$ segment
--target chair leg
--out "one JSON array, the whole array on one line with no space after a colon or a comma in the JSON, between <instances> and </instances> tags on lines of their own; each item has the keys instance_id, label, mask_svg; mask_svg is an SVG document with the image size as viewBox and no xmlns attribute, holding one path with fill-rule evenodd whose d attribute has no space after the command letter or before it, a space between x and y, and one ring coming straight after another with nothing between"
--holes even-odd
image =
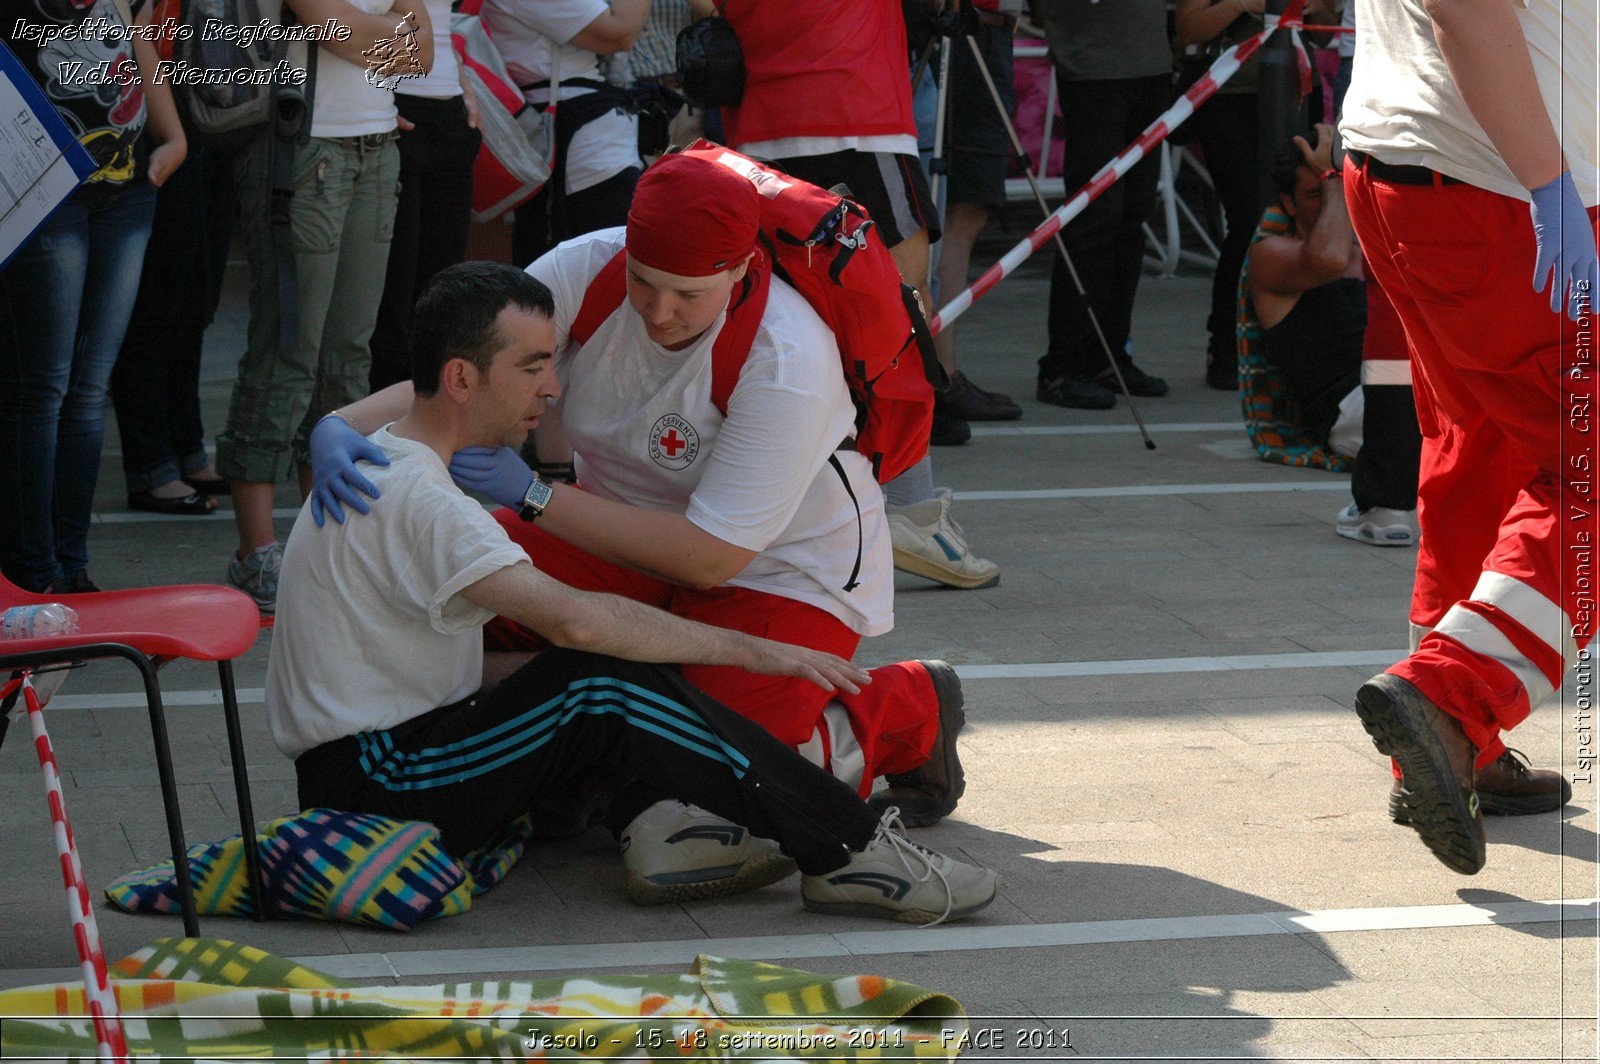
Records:
<instances>
[{"instance_id":1,"label":"chair leg","mask_svg":"<svg viewBox=\"0 0 1600 1064\"><path fill-rule=\"evenodd\" d=\"M165 813L173 855L175 876L186 937L199 937L199 928L192 884L186 854L187 850L160 690L154 667L149 658L142 654L126 655L140 671L145 689Z\"/></svg>"},{"instance_id":2,"label":"chair leg","mask_svg":"<svg viewBox=\"0 0 1600 1064\"><path fill-rule=\"evenodd\" d=\"M231 661L223 660L218 663L229 749L240 821L246 866L252 901L252 920L261 922L267 919L267 898L260 861L259 847L256 842L256 827L248 779L248 773L240 723Z\"/></svg>"}]
</instances>

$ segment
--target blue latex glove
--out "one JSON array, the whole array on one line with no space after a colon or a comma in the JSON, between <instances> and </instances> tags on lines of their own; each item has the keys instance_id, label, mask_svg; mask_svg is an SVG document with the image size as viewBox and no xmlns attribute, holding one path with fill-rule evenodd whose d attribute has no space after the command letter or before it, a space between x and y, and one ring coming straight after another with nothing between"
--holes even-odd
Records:
<instances>
[{"instance_id":1,"label":"blue latex glove","mask_svg":"<svg viewBox=\"0 0 1600 1064\"><path fill-rule=\"evenodd\" d=\"M1595 230L1578 194L1570 172L1565 172L1560 177L1532 191L1531 215L1537 249L1533 288L1540 293L1550 284L1550 308L1560 314L1564 305L1569 316L1576 322L1580 317L1580 304L1588 304L1591 310L1600 298L1600 258L1597 254Z\"/></svg>"},{"instance_id":2,"label":"blue latex glove","mask_svg":"<svg viewBox=\"0 0 1600 1064\"><path fill-rule=\"evenodd\" d=\"M309 438L312 485L310 500L312 515L317 527L325 524L325 512L341 525L345 519L341 502L362 514L369 514L369 506L358 492L376 500L380 494L377 488L354 468L357 461L367 461L382 467L391 463L380 447L363 436L340 417L328 414L317 423Z\"/></svg>"},{"instance_id":3,"label":"blue latex glove","mask_svg":"<svg viewBox=\"0 0 1600 1064\"><path fill-rule=\"evenodd\" d=\"M449 471L455 483L464 490L477 492L506 507L518 509L534 479L534 473L515 450L505 446L495 449L484 447L468 447L456 452L449 463Z\"/></svg>"}]
</instances>

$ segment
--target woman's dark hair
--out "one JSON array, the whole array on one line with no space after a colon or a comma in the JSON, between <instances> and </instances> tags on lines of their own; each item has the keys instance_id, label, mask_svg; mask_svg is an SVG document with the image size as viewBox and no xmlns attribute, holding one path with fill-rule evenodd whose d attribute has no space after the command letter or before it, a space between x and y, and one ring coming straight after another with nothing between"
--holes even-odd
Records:
<instances>
[{"instance_id":1,"label":"woman's dark hair","mask_svg":"<svg viewBox=\"0 0 1600 1064\"><path fill-rule=\"evenodd\" d=\"M553 298L547 287L524 271L502 263L470 261L448 267L437 274L418 299L413 312L410 339L412 381L417 395L431 396L437 393L444 365L453 358L462 358L486 373L503 339L497 324L498 315L509 305L549 318L554 315Z\"/></svg>"}]
</instances>

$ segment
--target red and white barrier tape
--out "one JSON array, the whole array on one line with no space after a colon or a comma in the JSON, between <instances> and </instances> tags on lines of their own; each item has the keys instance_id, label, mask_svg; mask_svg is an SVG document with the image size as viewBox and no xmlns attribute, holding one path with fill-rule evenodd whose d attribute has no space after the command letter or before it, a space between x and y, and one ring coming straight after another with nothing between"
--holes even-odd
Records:
<instances>
[{"instance_id":1,"label":"red and white barrier tape","mask_svg":"<svg viewBox=\"0 0 1600 1064\"><path fill-rule=\"evenodd\" d=\"M127 1061L129 1053L114 992L110 987L107 966L92 907L90 891L80 863L70 822L66 810L51 741L45 728L41 704L28 673L22 679L8 684L0 695L8 694L20 684L44 781L73 933L83 973L87 1011L92 1018L100 1060Z\"/></svg>"},{"instance_id":2,"label":"red and white barrier tape","mask_svg":"<svg viewBox=\"0 0 1600 1064\"><path fill-rule=\"evenodd\" d=\"M1078 215L1103 192L1121 178L1183 122L1248 60L1280 26L1292 30L1298 27L1304 0L1295 0L1281 16L1268 16L1263 30L1225 51L1198 81L1131 144L1098 171L1090 181L969 287L946 303L929 323L933 333L939 333L994 287Z\"/></svg>"}]
</instances>

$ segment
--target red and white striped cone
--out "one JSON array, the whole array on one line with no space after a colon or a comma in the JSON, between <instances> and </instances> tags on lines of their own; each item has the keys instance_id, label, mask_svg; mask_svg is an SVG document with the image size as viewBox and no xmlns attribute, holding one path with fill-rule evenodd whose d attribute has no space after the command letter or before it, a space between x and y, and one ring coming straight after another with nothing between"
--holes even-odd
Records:
<instances>
[{"instance_id":1,"label":"red and white striped cone","mask_svg":"<svg viewBox=\"0 0 1600 1064\"><path fill-rule=\"evenodd\" d=\"M972 284L942 307L929 324L934 335L940 332L1013 271L1084 210L1086 206L1127 173L1238 71L1241 65L1253 55L1279 27L1293 30L1299 26L1303 0L1297 0L1279 17L1268 16L1263 30L1225 51L1184 95L1144 130L1138 138L1097 172L1090 181Z\"/></svg>"},{"instance_id":2,"label":"red and white striped cone","mask_svg":"<svg viewBox=\"0 0 1600 1064\"><path fill-rule=\"evenodd\" d=\"M34 689L30 672L5 688L7 694L20 684L43 776L72 929L83 973L87 1009L93 1022L100 1060L127 1061L129 1053L115 996L109 984L108 970L91 904L89 888L79 859L71 826L66 810L52 745L45 727L40 700Z\"/></svg>"}]
</instances>

